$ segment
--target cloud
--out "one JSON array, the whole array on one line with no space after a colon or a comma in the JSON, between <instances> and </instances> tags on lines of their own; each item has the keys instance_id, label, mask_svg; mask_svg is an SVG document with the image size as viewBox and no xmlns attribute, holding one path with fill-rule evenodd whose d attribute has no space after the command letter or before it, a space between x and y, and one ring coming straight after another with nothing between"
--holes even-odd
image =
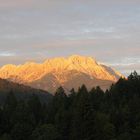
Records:
<instances>
[{"instance_id":1,"label":"cloud","mask_svg":"<svg viewBox=\"0 0 140 140\"><path fill-rule=\"evenodd\" d=\"M113 67L118 70L123 74L127 76L132 72L135 70L138 72L140 72L140 57L139 56L137 57L126 57L114 62L110 63L107 64L112 67Z\"/></svg>"},{"instance_id":2,"label":"cloud","mask_svg":"<svg viewBox=\"0 0 140 140\"><path fill-rule=\"evenodd\" d=\"M6 57L15 56L15 53L9 52L0 52L0 57Z\"/></svg>"},{"instance_id":3,"label":"cloud","mask_svg":"<svg viewBox=\"0 0 140 140\"><path fill-rule=\"evenodd\" d=\"M23 8L30 7L36 7L34 8L39 7L41 8L46 7L57 6L59 5L60 6L73 4L84 5L94 5L92 4L96 5L96 4L101 6L102 5L107 6L105 5L110 5L125 4L125 5L128 4L132 5L133 4L140 4L140 1L138 0L103 0L105 1L101 0L85 0L87 1L83 0L76 0L78 1L72 0L0 0L0 7L3 8L16 8L25 7Z\"/></svg>"},{"instance_id":4,"label":"cloud","mask_svg":"<svg viewBox=\"0 0 140 140\"><path fill-rule=\"evenodd\" d=\"M48 57L59 56L64 56L77 53L75 54L89 55L95 57L102 62L112 64L112 66L117 68L123 71L127 71L134 68L139 68L135 65L139 65L140 47L140 10L139 8L140 0L72 0L0 0L0 10L1 8L0 17L0 64L13 63L22 63L29 60L41 60Z\"/></svg>"},{"instance_id":5,"label":"cloud","mask_svg":"<svg viewBox=\"0 0 140 140\"><path fill-rule=\"evenodd\" d=\"M14 7L12 8L16 7L20 7L27 6L33 3L33 0L0 0L0 7L3 8L9 8Z\"/></svg>"},{"instance_id":6,"label":"cloud","mask_svg":"<svg viewBox=\"0 0 140 140\"><path fill-rule=\"evenodd\" d=\"M118 58L118 61L114 60L114 62L110 63L109 64L113 66L128 66L135 65L140 63L140 57L123 57L119 60Z\"/></svg>"}]
</instances>

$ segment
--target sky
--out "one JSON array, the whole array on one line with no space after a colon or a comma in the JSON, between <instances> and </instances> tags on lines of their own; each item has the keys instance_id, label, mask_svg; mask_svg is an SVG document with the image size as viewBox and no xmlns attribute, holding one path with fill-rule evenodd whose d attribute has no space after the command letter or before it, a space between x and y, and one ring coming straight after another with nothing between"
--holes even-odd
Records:
<instances>
[{"instance_id":1,"label":"sky","mask_svg":"<svg viewBox=\"0 0 140 140\"><path fill-rule=\"evenodd\" d=\"M27 61L43 62L45 59L55 57L63 56L67 56L75 54L90 56L94 58L98 61L106 64L116 69L125 75L129 74L134 70L140 71L140 0L0 0L0 66L11 63L14 64L21 64Z\"/></svg>"}]
</instances>

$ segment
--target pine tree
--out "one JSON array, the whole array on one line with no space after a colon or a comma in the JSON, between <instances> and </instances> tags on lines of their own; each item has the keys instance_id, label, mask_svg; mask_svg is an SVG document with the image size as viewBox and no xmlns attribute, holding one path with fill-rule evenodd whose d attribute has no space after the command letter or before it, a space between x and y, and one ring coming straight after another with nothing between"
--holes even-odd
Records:
<instances>
[{"instance_id":1,"label":"pine tree","mask_svg":"<svg viewBox=\"0 0 140 140\"><path fill-rule=\"evenodd\" d=\"M73 117L71 131L71 139L76 140L78 139L83 140L88 139L86 140L91 140L93 139L93 135L91 134L93 134L94 116L94 111L90 102L88 92L85 86L83 85L79 90L77 95L76 98L77 98L74 103L73 107L74 107Z\"/></svg>"}]
</instances>

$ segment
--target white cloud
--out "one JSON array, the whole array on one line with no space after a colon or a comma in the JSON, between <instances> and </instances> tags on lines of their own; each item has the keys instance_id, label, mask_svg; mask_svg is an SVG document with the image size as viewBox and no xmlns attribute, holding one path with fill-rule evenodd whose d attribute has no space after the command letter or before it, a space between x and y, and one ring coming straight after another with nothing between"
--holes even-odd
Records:
<instances>
[{"instance_id":1,"label":"white cloud","mask_svg":"<svg viewBox=\"0 0 140 140\"><path fill-rule=\"evenodd\" d=\"M129 66L133 65L138 64L140 63L140 57L128 57L124 58L121 60L117 62L110 63L110 65L115 66Z\"/></svg>"},{"instance_id":2,"label":"white cloud","mask_svg":"<svg viewBox=\"0 0 140 140\"><path fill-rule=\"evenodd\" d=\"M5 57L15 56L15 53L9 52L0 52L0 56Z\"/></svg>"}]
</instances>

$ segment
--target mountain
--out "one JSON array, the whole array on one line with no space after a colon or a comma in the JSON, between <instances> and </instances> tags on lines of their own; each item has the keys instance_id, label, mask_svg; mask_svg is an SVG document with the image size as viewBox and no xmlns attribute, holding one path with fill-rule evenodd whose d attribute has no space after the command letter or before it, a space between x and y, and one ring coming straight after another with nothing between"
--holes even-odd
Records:
<instances>
[{"instance_id":1,"label":"mountain","mask_svg":"<svg viewBox=\"0 0 140 140\"><path fill-rule=\"evenodd\" d=\"M0 70L0 78L7 79L7 80L31 86L32 87L49 91L54 93L56 89L60 86L63 86L68 92L72 88L79 89L77 88L83 84L84 84L90 89L95 86L100 86L104 89L107 89L110 85L118 80L122 75L118 72L107 66L103 65L99 63L91 57L87 57L78 55L74 55L67 58L62 57L50 59L48 59L43 63L38 64L33 62L28 62L23 65L18 65L18 66L10 64L8 65L3 66Z\"/></svg>"},{"instance_id":2,"label":"mountain","mask_svg":"<svg viewBox=\"0 0 140 140\"><path fill-rule=\"evenodd\" d=\"M46 102L45 103L49 101L50 99L51 101L52 95L46 91L41 90L32 88L28 86L23 85L15 83L2 79L0 79L0 104L3 103L7 95L12 92L13 93L15 94L18 99L28 99L30 96L34 94L38 96L42 102Z\"/></svg>"}]
</instances>

